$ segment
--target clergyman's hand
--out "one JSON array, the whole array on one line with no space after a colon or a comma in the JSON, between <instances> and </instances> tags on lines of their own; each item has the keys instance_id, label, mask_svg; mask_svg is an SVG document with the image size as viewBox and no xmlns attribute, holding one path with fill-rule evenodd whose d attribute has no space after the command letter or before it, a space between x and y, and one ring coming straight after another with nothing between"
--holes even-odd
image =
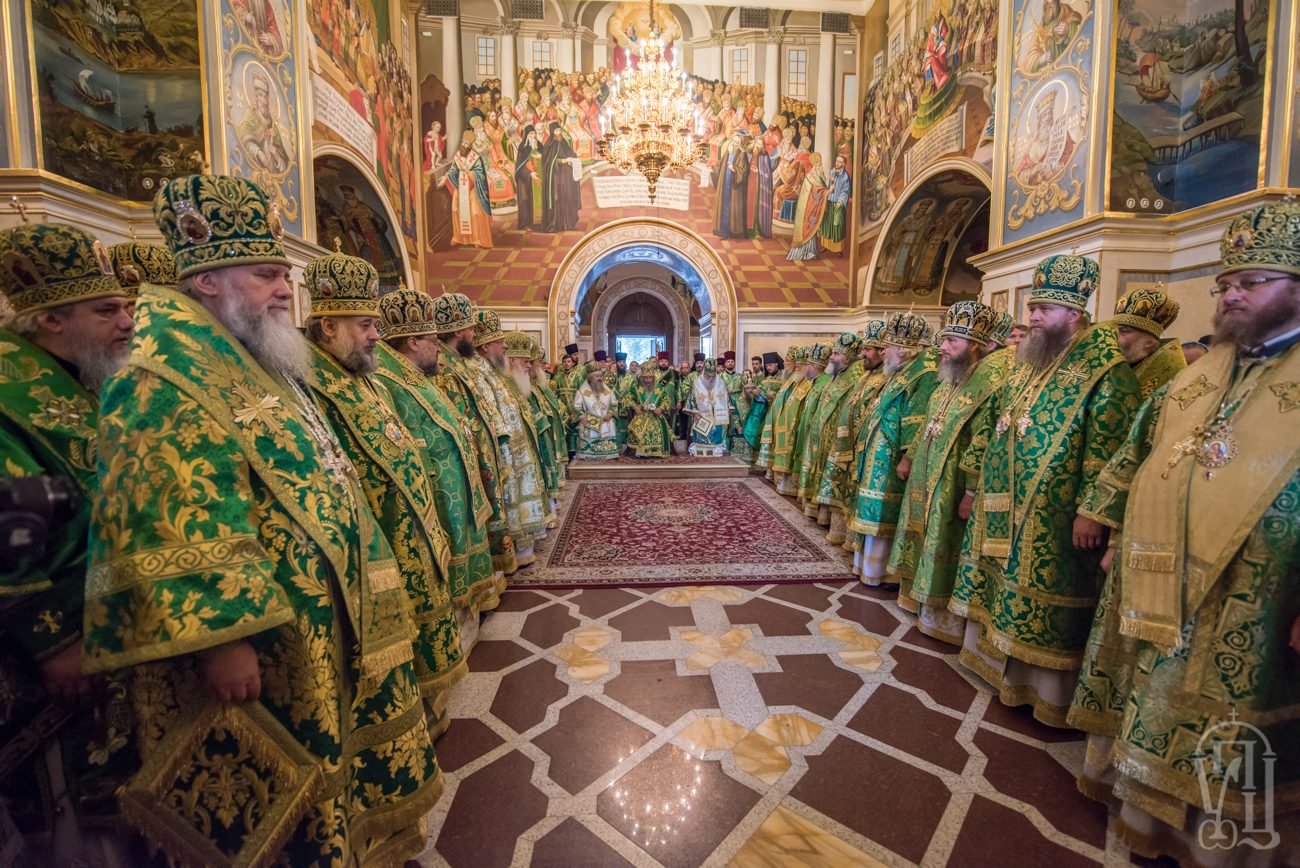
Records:
<instances>
[{"instance_id":1,"label":"clergyman's hand","mask_svg":"<svg viewBox=\"0 0 1300 868\"><path fill-rule=\"evenodd\" d=\"M909 457L904 456L900 460L896 469L896 474L900 480L905 481L909 479L912 462Z\"/></svg>"},{"instance_id":2,"label":"clergyman's hand","mask_svg":"<svg viewBox=\"0 0 1300 868\"><path fill-rule=\"evenodd\" d=\"M1108 548L1101 561L1101 569L1104 574L1109 574L1116 553L1116 549L1113 545Z\"/></svg>"},{"instance_id":3,"label":"clergyman's hand","mask_svg":"<svg viewBox=\"0 0 1300 868\"><path fill-rule=\"evenodd\" d=\"M239 703L258 700L261 691L260 670L256 652L250 644L244 641L236 641L205 650L199 653L200 666L209 689L217 701Z\"/></svg>"},{"instance_id":4,"label":"clergyman's hand","mask_svg":"<svg viewBox=\"0 0 1300 868\"><path fill-rule=\"evenodd\" d=\"M957 515L960 520L965 521L969 520L973 508L974 500L974 493L967 492L959 503L957 509Z\"/></svg>"},{"instance_id":5,"label":"clergyman's hand","mask_svg":"<svg viewBox=\"0 0 1300 868\"><path fill-rule=\"evenodd\" d=\"M1077 515L1073 527L1073 543L1076 548L1082 550L1094 550L1101 547L1105 540L1106 532L1106 527L1101 523L1082 515Z\"/></svg>"},{"instance_id":6,"label":"clergyman's hand","mask_svg":"<svg viewBox=\"0 0 1300 868\"><path fill-rule=\"evenodd\" d=\"M39 668L45 689L54 700L65 705L77 705L88 701L97 693L103 678L85 675L83 668L83 650L82 643L78 642L40 663Z\"/></svg>"}]
</instances>

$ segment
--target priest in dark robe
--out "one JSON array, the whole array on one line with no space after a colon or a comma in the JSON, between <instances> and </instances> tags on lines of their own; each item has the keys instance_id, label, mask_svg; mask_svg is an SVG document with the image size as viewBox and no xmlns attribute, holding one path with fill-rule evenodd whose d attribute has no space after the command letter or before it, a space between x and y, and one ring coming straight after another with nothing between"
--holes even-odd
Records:
<instances>
[{"instance_id":1,"label":"priest in dark robe","mask_svg":"<svg viewBox=\"0 0 1300 868\"><path fill-rule=\"evenodd\" d=\"M542 181L541 197L542 203L541 231L545 233L563 232L576 228L578 222L581 196L579 183L573 176L572 164L568 162L578 158L560 122L552 122L549 126L549 137L542 147L541 167Z\"/></svg>"},{"instance_id":2,"label":"priest in dark robe","mask_svg":"<svg viewBox=\"0 0 1300 868\"><path fill-rule=\"evenodd\" d=\"M773 162L763 141L760 137L754 141L751 146L749 193L748 202L750 218L750 237L772 238L773 206Z\"/></svg>"},{"instance_id":3,"label":"priest in dark robe","mask_svg":"<svg viewBox=\"0 0 1300 868\"><path fill-rule=\"evenodd\" d=\"M517 200L517 227L522 230L531 230L536 228L537 210L535 206L541 202L541 149L538 144L536 130L531 124L524 128L522 138L517 150L514 175Z\"/></svg>"},{"instance_id":4,"label":"priest in dark robe","mask_svg":"<svg viewBox=\"0 0 1300 868\"><path fill-rule=\"evenodd\" d=\"M720 174L716 194L714 226L714 235L720 238L743 238L747 236L746 215L750 166L749 155L745 146L746 132L737 130L722 155L719 168Z\"/></svg>"}]
</instances>

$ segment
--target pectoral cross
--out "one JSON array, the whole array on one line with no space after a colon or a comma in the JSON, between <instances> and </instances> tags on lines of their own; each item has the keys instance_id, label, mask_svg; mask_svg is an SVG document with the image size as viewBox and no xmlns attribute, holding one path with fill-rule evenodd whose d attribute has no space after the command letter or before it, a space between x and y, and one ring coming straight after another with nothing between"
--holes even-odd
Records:
<instances>
[{"instance_id":1,"label":"pectoral cross","mask_svg":"<svg viewBox=\"0 0 1300 868\"><path fill-rule=\"evenodd\" d=\"M1028 414L1026 413L1017 420L1016 425L1018 436L1023 437L1031 425L1031 420Z\"/></svg>"}]
</instances>

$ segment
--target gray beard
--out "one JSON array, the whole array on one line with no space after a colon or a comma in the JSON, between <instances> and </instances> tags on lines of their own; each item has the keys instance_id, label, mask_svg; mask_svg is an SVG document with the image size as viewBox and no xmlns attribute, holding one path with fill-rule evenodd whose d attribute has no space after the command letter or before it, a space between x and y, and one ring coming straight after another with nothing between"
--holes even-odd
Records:
<instances>
[{"instance_id":1,"label":"gray beard","mask_svg":"<svg viewBox=\"0 0 1300 868\"><path fill-rule=\"evenodd\" d=\"M974 363L971 359L952 360L940 358L938 369L938 378L941 382L951 384L959 382L967 375Z\"/></svg>"},{"instance_id":2,"label":"gray beard","mask_svg":"<svg viewBox=\"0 0 1300 868\"><path fill-rule=\"evenodd\" d=\"M344 357L337 359L338 363L347 371L355 375L367 375L373 373L377 370L377 358L372 354L368 355L356 348Z\"/></svg>"},{"instance_id":3,"label":"gray beard","mask_svg":"<svg viewBox=\"0 0 1300 868\"><path fill-rule=\"evenodd\" d=\"M827 366L825 372L831 375L836 375L842 371L843 367L841 363L831 362Z\"/></svg>"},{"instance_id":4,"label":"gray beard","mask_svg":"<svg viewBox=\"0 0 1300 868\"><path fill-rule=\"evenodd\" d=\"M242 295L230 291L219 294L217 317L259 364L292 380L306 381L311 368L311 357L308 342L288 318L257 311Z\"/></svg>"},{"instance_id":5,"label":"gray beard","mask_svg":"<svg viewBox=\"0 0 1300 868\"><path fill-rule=\"evenodd\" d=\"M888 375L894 374L907 364L908 360L902 359L896 361L892 361L887 359L882 364L884 372Z\"/></svg>"},{"instance_id":6,"label":"gray beard","mask_svg":"<svg viewBox=\"0 0 1300 868\"><path fill-rule=\"evenodd\" d=\"M130 350L129 346L117 352L96 346L87 346L76 350L70 360L78 368L80 382L91 394L98 394L104 383L124 366L129 358Z\"/></svg>"},{"instance_id":7,"label":"gray beard","mask_svg":"<svg viewBox=\"0 0 1300 868\"><path fill-rule=\"evenodd\" d=\"M1074 335L1069 330L1049 331L1039 329L1031 331L1017 348L1017 361L1029 365L1033 370L1043 371L1053 364Z\"/></svg>"}]
</instances>

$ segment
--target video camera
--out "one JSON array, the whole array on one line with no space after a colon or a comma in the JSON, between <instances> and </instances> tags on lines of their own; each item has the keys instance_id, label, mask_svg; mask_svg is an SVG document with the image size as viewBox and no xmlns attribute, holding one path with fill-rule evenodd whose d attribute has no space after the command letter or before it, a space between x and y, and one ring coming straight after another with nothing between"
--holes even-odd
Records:
<instances>
[{"instance_id":1,"label":"video camera","mask_svg":"<svg viewBox=\"0 0 1300 868\"><path fill-rule=\"evenodd\" d=\"M0 477L0 568L13 569L23 562L43 556L52 531L71 519L76 511L77 489L69 478L56 476Z\"/></svg>"}]
</instances>

